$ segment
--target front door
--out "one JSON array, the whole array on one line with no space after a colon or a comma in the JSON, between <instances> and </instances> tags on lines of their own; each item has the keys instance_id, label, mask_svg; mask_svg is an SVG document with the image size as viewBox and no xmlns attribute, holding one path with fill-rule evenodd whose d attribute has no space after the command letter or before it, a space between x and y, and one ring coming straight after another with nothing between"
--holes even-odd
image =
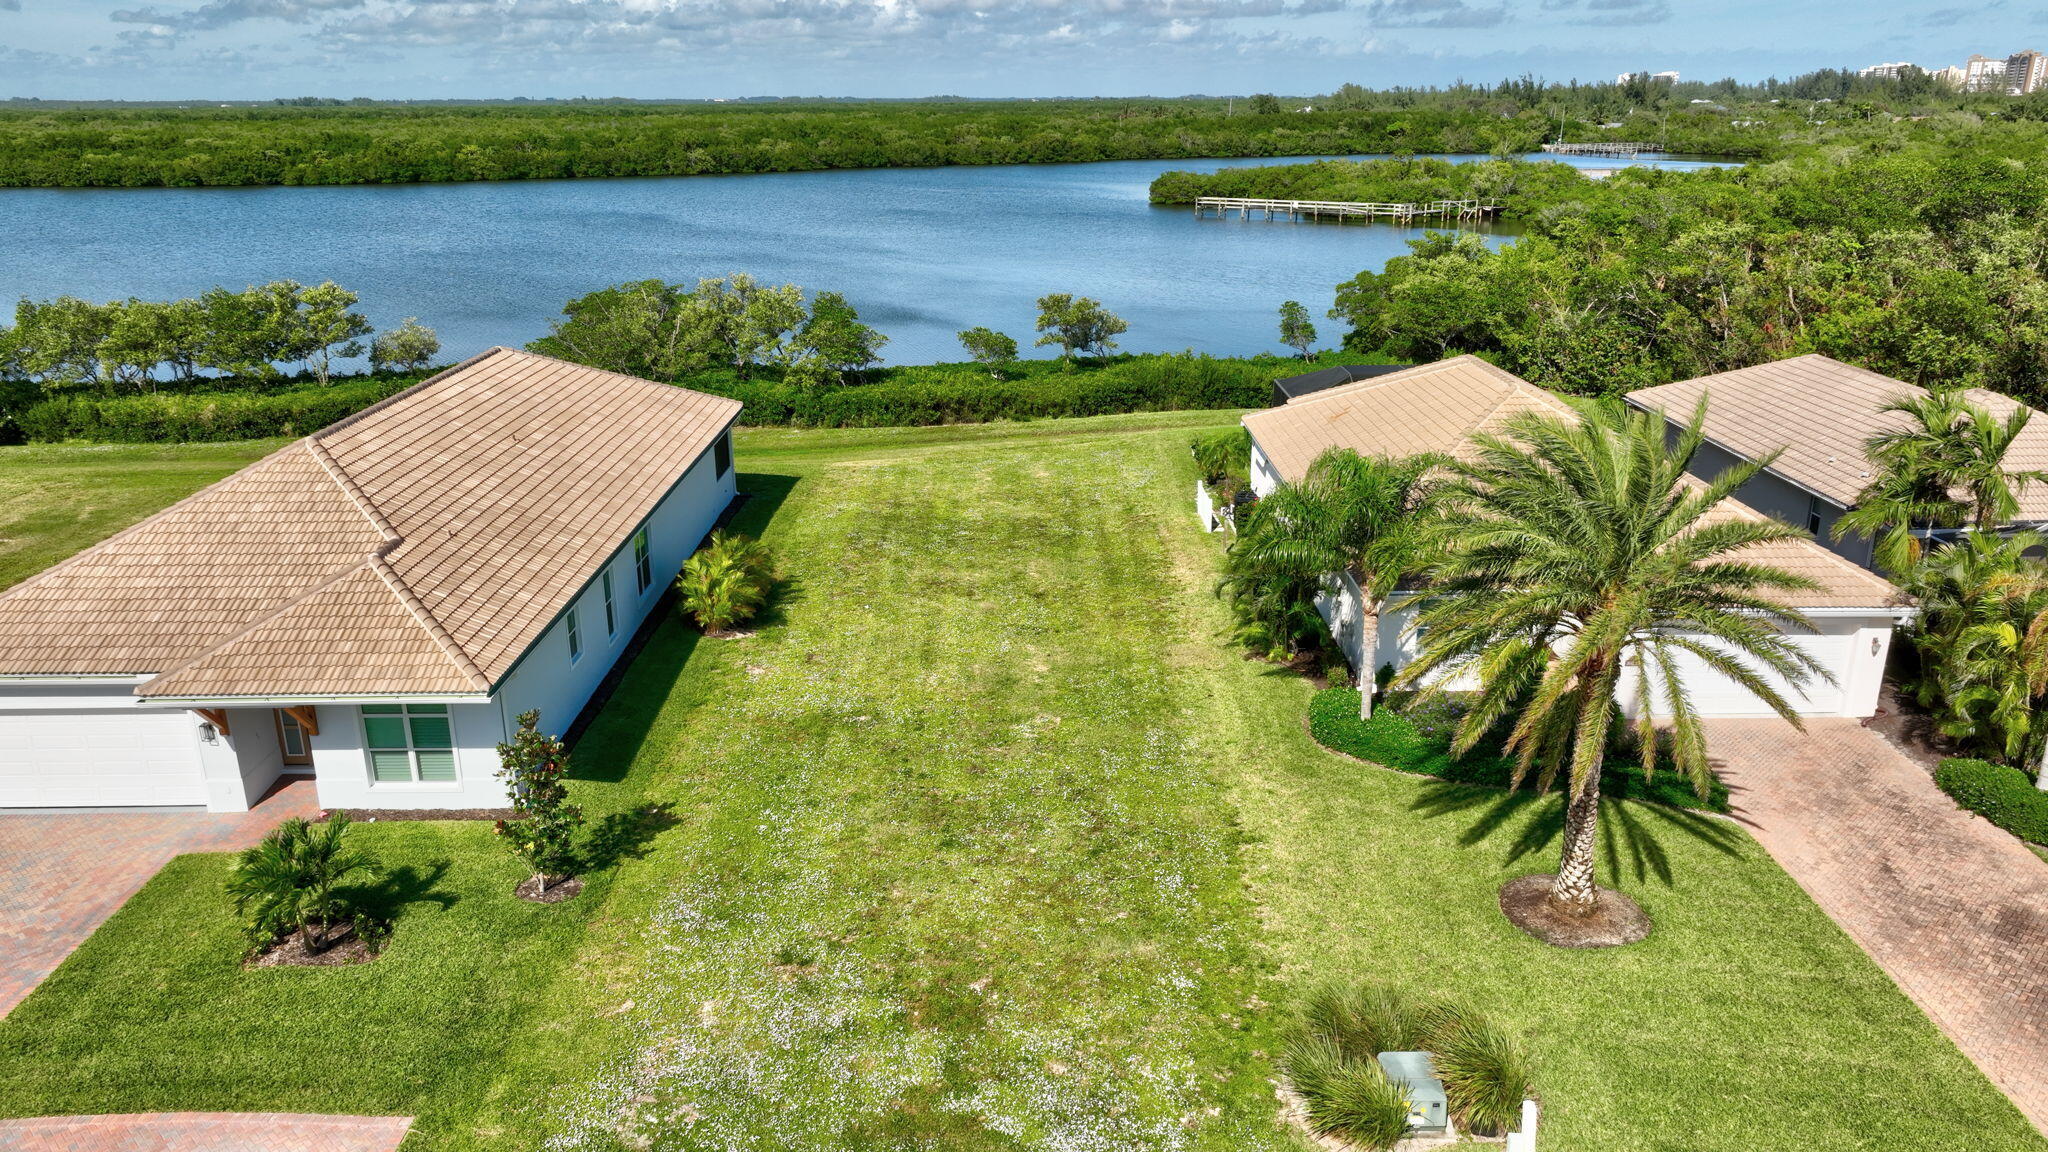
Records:
<instances>
[{"instance_id":1,"label":"front door","mask_svg":"<svg viewBox=\"0 0 2048 1152\"><path fill-rule=\"evenodd\" d=\"M296 717L280 709L274 710L282 762L287 770L311 768L312 763L309 735L304 727Z\"/></svg>"}]
</instances>

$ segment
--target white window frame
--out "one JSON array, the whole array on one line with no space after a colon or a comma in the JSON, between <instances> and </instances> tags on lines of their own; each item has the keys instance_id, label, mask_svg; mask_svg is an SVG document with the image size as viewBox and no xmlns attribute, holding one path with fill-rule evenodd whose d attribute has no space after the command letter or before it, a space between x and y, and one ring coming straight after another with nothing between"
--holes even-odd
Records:
<instances>
[{"instance_id":1,"label":"white window frame","mask_svg":"<svg viewBox=\"0 0 2048 1152\"><path fill-rule=\"evenodd\" d=\"M636 577L639 592L645 594L652 586L651 544L648 528L642 527L636 531L632 539Z\"/></svg>"},{"instance_id":2,"label":"white window frame","mask_svg":"<svg viewBox=\"0 0 2048 1152\"><path fill-rule=\"evenodd\" d=\"M364 741L365 765L371 788L453 788L461 785L461 772L453 728L453 711L447 704L415 704L394 702L387 704L359 705L357 710ZM401 751L394 745L372 746L367 720L373 717L397 719L405 736L406 746L402 751L407 755L410 780L381 780L377 778L375 756L377 752ZM441 718L448 726L449 744L445 749L431 746L423 748L414 740L412 718L416 716ZM419 755L421 751L447 751L452 775L447 781L422 779ZM367 708L389 708L397 711L370 712Z\"/></svg>"},{"instance_id":3,"label":"white window frame","mask_svg":"<svg viewBox=\"0 0 2048 1152\"><path fill-rule=\"evenodd\" d=\"M613 574L608 565L601 574L602 593L607 635L608 639L616 637L616 617Z\"/></svg>"},{"instance_id":4,"label":"white window frame","mask_svg":"<svg viewBox=\"0 0 2048 1152\"><path fill-rule=\"evenodd\" d=\"M565 613L566 631L570 661L572 665L579 662L583 653L577 607L572 604Z\"/></svg>"}]
</instances>

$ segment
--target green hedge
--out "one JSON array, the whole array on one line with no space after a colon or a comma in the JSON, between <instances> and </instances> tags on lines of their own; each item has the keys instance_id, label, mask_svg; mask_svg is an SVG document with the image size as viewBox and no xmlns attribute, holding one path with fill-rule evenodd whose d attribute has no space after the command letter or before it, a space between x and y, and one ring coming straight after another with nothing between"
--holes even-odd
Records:
<instances>
[{"instance_id":1,"label":"green hedge","mask_svg":"<svg viewBox=\"0 0 2048 1152\"><path fill-rule=\"evenodd\" d=\"M2048 846L2048 791L2042 791L2024 770L1975 759L1951 758L1940 762L1935 777L1937 785L1962 807L1981 816L2024 840Z\"/></svg>"},{"instance_id":2,"label":"green hedge","mask_svg":"<svg viewBox=\"0 0 2048 1152\"><path fill-rule=\"evenodd\" d=\"M1317 693L1310 703L1309 724L1313 737L1327 748L1392 768L1467 784L1507 787L1513 777L1513 760L1501 755L1498 743L1488 740L1460 759L1450 755L1451 731L1459 713L1455 704L1444 700L1428 707L1405 707L1391 703L1376 708L1371 720L1359 720L1359 690L1333 687ZM1608 760L1602 773L1602 793L1609 797L1650 801L1677 807L1720 812L1728 811L1728 790L1717 777L1702 799L1689 782L1673 770L1665 770L1646 780L1639 763L1617 758Z\"/></svg>"},{"instance_id":3,"label":"green hedge","mask_svg":"<svg viewBox=\"0 0 2048 1152\"><path fill-rule=\"evenodd\" d=\"M931 365L880 370L874 382L811 390L764 378L740 380L722 372L678 381L685 386L737 398L747 405L741 421L752 426L785 424L814 427L907 426L1102 415L1128 412L1250 408L1268 405L1273 378L1303 370L1302 362L1276 357L1228 359L1196 354L1134 356L1065 372L1055 363L1038 361L1013 364L999 381L978 365Z\"/></svg>"},{"instance_id":4,"label":"green hedge","mask_svg":"<svg viewBox=\"0 0 2048 1152\"><path fill-rule=\"evenodd\" d=\"M167 391L125 396L66 396L40 401L21 410L13 419L30 441L78 440L123 443L159 443L248 439L309 433L345 417L424 378L416 373L389 377L353 378L325 386L291 387L275 391Z\"/></svg>"}]
</instances>

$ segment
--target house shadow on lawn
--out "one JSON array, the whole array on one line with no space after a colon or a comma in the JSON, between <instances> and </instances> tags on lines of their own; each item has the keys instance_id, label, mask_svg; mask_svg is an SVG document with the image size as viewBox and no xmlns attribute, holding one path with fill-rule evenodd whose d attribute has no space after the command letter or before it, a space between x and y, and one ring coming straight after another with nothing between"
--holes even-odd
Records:
<instances>
[{"instance_id":1,"label":"house shadow on lawn","mask_svg":"<svg viewBox=\"0 0 2048 1152\"><path fill-rule=\"evenodd\" d=\"M1507 790L1443 782L1426 784L1410 808L1428 819L1463 817L1471 821L1458 837L1460 846L1474 847L1499 839L1510 827L1502 864L1512 866L1530 857L1555 852L1564 827L1565 799L1561 791L1540 794L1527 790ZM1674 877L1668 843L1674 836L1691 839L1725 855L1736 855L1745 836L1731 821L1706 814L1644 802L1610 800L1602 803L1599 831L1603 861L1610 877L1632 876L1639 883L1653 880L1669 888Z\"/></svg>"},{"instance_id":2,"label":"house shadow on lawn","mask_svg":"<svg viewBox=\"0 0 2048 1152\"><path fill-rule=\"evenodd\" d=\"M682 619L673 585L661 597L563 737L574 759L570 779L607 783L622 782L642 750L670 692L704 637ZM741 495L720 519L717 526L758 536L799 483L800 477L743 472L737 477ZM756 620L764 626L779 622L781 606L793 599L794 588L782 587Z\"/></svg>"}]
</instances>

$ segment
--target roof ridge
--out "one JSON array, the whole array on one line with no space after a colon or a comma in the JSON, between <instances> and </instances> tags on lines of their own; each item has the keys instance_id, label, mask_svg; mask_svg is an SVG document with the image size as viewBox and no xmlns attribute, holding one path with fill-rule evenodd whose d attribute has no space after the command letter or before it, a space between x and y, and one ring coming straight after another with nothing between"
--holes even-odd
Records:
<instances>
[{"instance_id":1,"label":"roof ridge","mask_svg":"<svg viewBox=\"0 0 2048 1152\"><path fill-rule=\"evenodd\" d=\"M367 557L367 563L430 636L446 656L480 689L489 690L490 681L469 653L459 644L418 595L388 561L388 556L404 543L404 539L345 469L316 437L308 437L306 443L309 451L334 481L383 535L385 540Z\"/></svg>"}]
</instances>

